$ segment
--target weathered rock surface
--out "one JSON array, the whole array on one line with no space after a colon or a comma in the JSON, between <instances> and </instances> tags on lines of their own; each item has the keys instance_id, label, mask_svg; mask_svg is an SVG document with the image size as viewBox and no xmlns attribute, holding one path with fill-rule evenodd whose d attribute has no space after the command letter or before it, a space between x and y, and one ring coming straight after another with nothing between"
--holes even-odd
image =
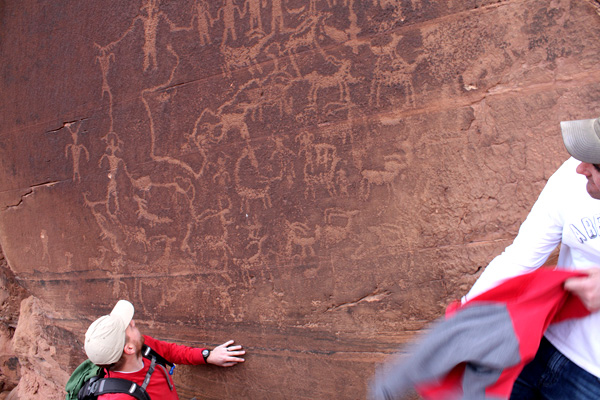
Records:
<instances>
[{"instance_id":1,"label":"weathered rock surface","mask_svg":"<svg viewBox=\"0 0 600 400\"><path fill-rule=\"evenodd\" d=\"M32 296L22 301L19 316L19 320L12 343L14 351L21 365L21 377L15 393L17 399L29 399L40 398L56 400L64 399L64 387L70 375L63 366L69 365L73 355L79 355L81 345L72 333L57 327L53 322L55 313L38 299Z\"/></svg>"},{"instance_id":2,"label":"weathered rock surface","mask_svg":"<svg viewBox=\"0 0 600 400\"><path fill-rule=\"evenodd\" d=\"M33 398L26 379L30 370L40 374L39 387L63 384L65 373L48 377L47 367L69 371L85 358L78 342L90 321L107 312L119 297L136 304L136 317L146 333L194 345L217 345L231 338L247 346L247 362L232 369L181 367L176 374L181 397L219 399L361 399L376 364L442 312L447 303L466 292L481 269L510 242L549 175L568 157L559 136L559 120L596 117L600 95L600 20L594 0L514 1L340 0L106 1L102 2L5 0L0 8L0 245L15 279L36 299L23 306L44 329L28 328L46 340L37 348L23 336L12 340L19 358L24 393Z\"/></svg>"},{"instance_id":3,"label":"weathered rock surface","mask_svg":"<svg viewBox=\"0 0 600 400\"><path fill-rule=\"evenodd\" d=\"M8 267L1 251L0 252L0 399L4 400L8 395L17 385L21 376L21 370L19 360L13 348L13 339L18 322L19 309L21 302L24 298L28 297L28 293L16 282L14 276Z\"/></svg>"}]
</instances>

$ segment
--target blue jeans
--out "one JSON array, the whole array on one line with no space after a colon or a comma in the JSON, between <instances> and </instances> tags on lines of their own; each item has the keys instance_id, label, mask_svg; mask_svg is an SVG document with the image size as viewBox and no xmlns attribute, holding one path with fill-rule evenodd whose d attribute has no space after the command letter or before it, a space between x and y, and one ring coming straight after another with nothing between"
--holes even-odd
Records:
<instances>
[{"instance_id":1,"label":"blue jeans","mask_svg":"<svg viewBox=\"0 0 600 400\"><path fill-rule=\"evenodd\" d=\"M522 371L514 385L510 400L529 400L533 399L556 400L600 400L600 379L584 370L572 362L561 353L547 340L543 338L536 356Z\"/></svg>"}]
</instances>

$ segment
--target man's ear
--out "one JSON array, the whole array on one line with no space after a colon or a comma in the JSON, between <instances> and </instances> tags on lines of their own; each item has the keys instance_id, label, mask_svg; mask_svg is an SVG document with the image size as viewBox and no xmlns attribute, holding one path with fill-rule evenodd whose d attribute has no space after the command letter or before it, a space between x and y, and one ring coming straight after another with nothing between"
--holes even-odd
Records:
<instances>
[{"instance_id":1,"label":"man's ear","mask_svg":"<svg viewBox=\"0 0 600 400\"><path fill-rule=\"evenodd\" d=\"M136 353L136 349L134 344L131 342L126 342L126 343L123 350L125 354L130 354L128 355L134 354Z\"/></svg>"}]
</instances>

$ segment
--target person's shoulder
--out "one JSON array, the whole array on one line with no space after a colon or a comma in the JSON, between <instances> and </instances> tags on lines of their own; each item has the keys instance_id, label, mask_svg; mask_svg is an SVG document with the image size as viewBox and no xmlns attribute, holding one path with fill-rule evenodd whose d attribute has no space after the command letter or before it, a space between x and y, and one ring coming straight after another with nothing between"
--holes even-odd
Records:
<instances>
[{"instance_id":1,"label":"person's shoulder","mask_svg":"<svg viewBox=\"0 0 600 400\"><path fill-rule=\"evenodd\" d=\"M160 341L152 337L147 335L143 335L145 344L152 348L155 343L160 342Z\"/></svg>"},{"instance_id":2,"label":"person's shoulder","mask_svg":"<svg viewBox=\"0 0 600 400\"><path fill-rule=\"evenodd\" d=\"M552 175L549 179L548 183L555 181L560 181L560 184L570 183L579 184L575 181L582 180L586 180L583 176L578 174L576 170L577 166L581 163L576 159L572 157L562 163L562 164Z\"/></svg>"},{"instance_id":3,"label":"person's shoulder","mask_svg":"<svg viewBox=\"0 0 600 400\"><path fill-rule=\"evenodd\" d=\"M554 173L553 175L565 173L576 173L576 167L581 162L572 157L570 157L562 163Z\"/></svg>"}]
</instances>

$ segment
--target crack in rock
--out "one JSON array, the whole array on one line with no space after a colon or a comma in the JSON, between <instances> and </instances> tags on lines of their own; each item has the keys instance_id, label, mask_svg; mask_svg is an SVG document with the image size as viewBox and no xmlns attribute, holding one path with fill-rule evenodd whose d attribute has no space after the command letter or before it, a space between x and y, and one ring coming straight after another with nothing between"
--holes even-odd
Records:
<instances>
[{"instance_id":1,"label":"crack in rock","mask_svg":"<svg viewBox=\"0 0 600 400\"><path fill-rule=\"evenodd\" d=\"M390 295L390 293L386 291L377 291L370 294L364 296L355 301L347 302L337 305L330 307L325 311L329 312L354 307L362 303L366 303L377 302L382 300Z\"/></svg>"}]
</instances>

